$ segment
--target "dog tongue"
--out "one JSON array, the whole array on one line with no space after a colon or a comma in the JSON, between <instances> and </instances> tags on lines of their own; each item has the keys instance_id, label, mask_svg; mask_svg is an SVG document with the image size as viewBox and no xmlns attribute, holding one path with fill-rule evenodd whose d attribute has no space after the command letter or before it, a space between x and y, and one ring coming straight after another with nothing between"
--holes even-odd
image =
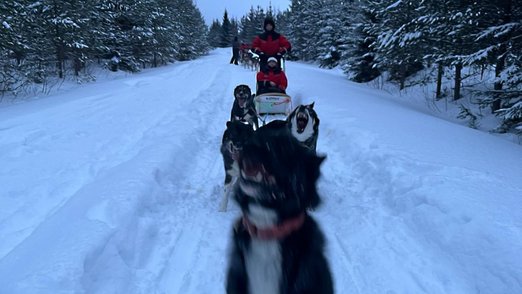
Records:
<instances>
[{"instance_id":1,"label":"dog tongue","mask_svg":"<svg viewBox=\"0 0 522 294\"><path fill-rule=\"evenodd\" d=\"M297 122L297 127L299 131L303 131L306 126L307 121L303 119L298 119Z\"/></svg>"}]
</instances>

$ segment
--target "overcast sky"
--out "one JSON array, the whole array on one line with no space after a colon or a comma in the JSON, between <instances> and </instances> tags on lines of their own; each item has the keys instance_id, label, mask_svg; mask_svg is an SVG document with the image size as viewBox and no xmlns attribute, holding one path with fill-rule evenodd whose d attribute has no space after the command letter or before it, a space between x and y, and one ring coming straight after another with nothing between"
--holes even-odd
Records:
<instances>
[{"instance_id":1,"label":"overcast sky","mask_svg":"<svg viewBox=\"0 0 522 294\"><path fill-rule=\"evenodd\" d=\"M230 18L234 17L238 19L249 12L251 6L255 7L260 6L264 9L268 8L270 1L274 10L285 10L290 4L290 0L219 0L194 0L194 1L202 13L208 25L215 19L222 20L225 9L227 10Z\"/></svg>"}]
</instances>

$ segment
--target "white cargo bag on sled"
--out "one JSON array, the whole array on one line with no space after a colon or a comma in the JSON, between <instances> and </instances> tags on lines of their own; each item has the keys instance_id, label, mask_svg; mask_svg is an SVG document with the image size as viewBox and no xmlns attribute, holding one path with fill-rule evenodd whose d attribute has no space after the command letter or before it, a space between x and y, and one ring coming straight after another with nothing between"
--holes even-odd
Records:
<instances>
[{"instance_id":1,"label":"white cargo bag on sled","mask_svg":"<svg viewBox=\"0 0 522 294\"><path fill-rule=\"evenodd\" d=\"M292 105L290 96L280 93L267 93L258 95L254 98L254 102L256 110L259 115L266 114L281 114L288 115L292 110Z\"/></svg>"}]
</instances>

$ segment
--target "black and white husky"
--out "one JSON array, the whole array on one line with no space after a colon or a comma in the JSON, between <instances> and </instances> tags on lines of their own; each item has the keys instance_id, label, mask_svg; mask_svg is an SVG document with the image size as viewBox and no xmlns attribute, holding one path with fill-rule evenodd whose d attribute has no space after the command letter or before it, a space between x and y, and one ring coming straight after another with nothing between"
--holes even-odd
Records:
<instances>
[{"instance_id":1,"label":"black and white husky","mask_svg":"<svg viewBox=\"0 0 522 294\"><path fill-rule=\"evenodd\" d=\"M290 133L286 121L273 121L256 131L240 153L239 160L240 176L234 190L234 198L241 208L243 215L234 226L232 248L227 276L226 288L227 294L330 294L334 292L329 266L323 252L325 243L324 237L317 224L308 213L308 209L317 207L321 201L315 186L320 174L320 166L325 158L317 155L300 144Z\"/></svg>"},{"instance_id":2,"label":"black and white husky","mask_svg":"<svg viewBox=\"0 0 522 294\"><path fill-rule=\"evenodd\" d=\"M254 97L249 86L242 84L235 87L234 92L234 101L233 106L231 112L231 116L230 121L238 121L245 122L249 124L256 129L257 129L259 125L257 113L255 109L254 102Z\"/></svg>"},{"instance_id":3,"label":"black and white husky","mask_svg":"<svg viewBox=\"0 0 522 294\"><path fill-rule=\"evenodd\" d=\"M307 105L301 105L295 108L292 112L287 118L287 124L290 129L293 136L302 144L308 148L314 151L316 150L319 129L319 125L320 121L314 109L314 103Z\"/></svg>"},{"instance_id":4,"label":"black and white husky","mask_svg":"<svg viewBox=\"0 0 522 294\"><path fill-rule=\"evenodd\" d=\"M220 211L226 211L229 195L232 191L232 187L239 175L239 169L237 161L238 159L239 153L243 147L244 143L251 137L253 130L251 126L237 121L232 122L228 121L226 125L227 127L223 135L222 142L220 150L223 158L225 172L224 189L224 193L222 201L220 205Z\"/></svg>"}]
</instances>

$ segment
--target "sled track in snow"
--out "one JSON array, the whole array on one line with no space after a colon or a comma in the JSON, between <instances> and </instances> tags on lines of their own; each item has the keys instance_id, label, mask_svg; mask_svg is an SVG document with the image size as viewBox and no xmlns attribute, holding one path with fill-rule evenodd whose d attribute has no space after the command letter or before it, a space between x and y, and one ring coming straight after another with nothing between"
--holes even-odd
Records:
<instances>
[{"instance_id":1,"label":"sled track in snow","mask_svg":"<svg viewBox=\"0 0 522 294\"><path fill-rule=\"evenodd\" d=\"M229 228L220 228L217 224L229 222L230 215L217 212L222 190L222 164L219 148L225 124L216 113L226 113L226 109L229 105L229 82L230 74L224 69L215 71L207 89L202 90L187 106L188 110L181 119L190 120L195 127L187 132L181 140L165 140L172 143L171 159L166 157L164 167L155 171L149 194L143 197L141 208L128 226L119 228L105 244L92 252L86 262L83 281L85 291L92 293L105 293L114 289L131 289L137 293L198 293L211 282L222 287L222 275L211 277L204 273L206 268L215 267L217 263L224 267L225 241L215 245L207 242L207 238L224 241L228 236L224 231L228 232ZM121 278L114 282L113 289L97 288L95 281L117 275L114 271L121 272ZM157 130L166 129L176 126L176 118L164 116L158 122ZM110 257L113 252L119 252L120 265L114 270L114 258ZM168 137L168 133L155 135ZM217 250L210 250L215 246L219 246ZM154 127L147 132L155 132Z\"/></svg>"},{"instance_id":2,"label":"sled track in snow","mask_svg":"<svg viewBox=\"0 0 522 294\"><path fill-rule=\"evenodd\" d=\"M177 231L176 241L171 248L171 254L164 273L160 277L162 288L170 293L199 293L204 285L213 281L203 280L208 278L207 268L215 266L212 262L216 257L222 257L222 253L209 250L212 245L207 240L217 232L223 233L223 228L216 228L211 225L215 218L227 216L217 212L222 189L217 188L222 181L222 162L219 150L224 124L214 112L226 112L225 107L228 107L229 91L227 84L229 75L224 70L220 70L215 76L214 80L209 88L201 92L193 104L199 106L190 110L190 117L197 117L199 128L194 129L194 135L189 139L197 140L197 150L193 150L195 159L192 165L185 171L183 176L191 181L184 183L180 182L181 186L171 185L169 193L174 197L183 197L183 211L184 217L176 219L184 220L188 223ZM193 146L195 142L187 142L187 146ZM215 256L208 256L213 253L220 254ZM209 185L209 183L216 183L216 185Z\"/></svg>"}]
</instances>

